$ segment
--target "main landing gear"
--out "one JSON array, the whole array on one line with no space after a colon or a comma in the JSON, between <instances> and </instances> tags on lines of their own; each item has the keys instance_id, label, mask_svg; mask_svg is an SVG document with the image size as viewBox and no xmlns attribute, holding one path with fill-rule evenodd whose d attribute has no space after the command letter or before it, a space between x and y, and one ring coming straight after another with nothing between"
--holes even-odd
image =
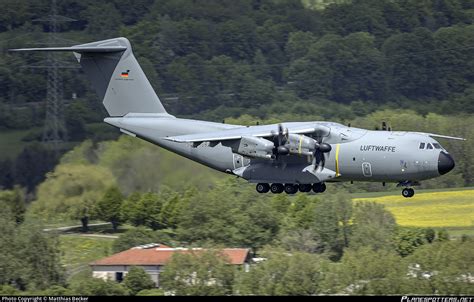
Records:
<instances>
[{"instance_id":1,"label":"main landing gear","mask_svg":"<svg viewBox=\"0 0 474 302\"><path fill-rule=\"evenodd\" d=\"M406 198L414 197L415 193L414 189L410 188L404 188L402 191L402 196Z\"/></svg>"},{"instance_id":2,"label":"main landing gear","mask_svg":"<svg viewBox=\"0 0 474 302\"><path fill-rule=\"evenodd\" d=\"M312 190L316 193L321 193L325 192L326 188L325 183L305 184L286 184L274 183L270 184L266 183L258 183L256 186L256 191L260 193L264 193L271 192L277 194L284 192L288 194L294 194L298 192L298 191L303 192L309 192Z\"/></svg>"}]
</instances>

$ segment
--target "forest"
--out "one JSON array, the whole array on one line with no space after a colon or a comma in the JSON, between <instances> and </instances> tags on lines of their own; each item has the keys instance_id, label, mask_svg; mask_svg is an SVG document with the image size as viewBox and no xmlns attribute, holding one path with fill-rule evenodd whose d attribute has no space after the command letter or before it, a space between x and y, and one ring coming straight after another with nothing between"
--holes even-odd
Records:
<instances>
[{"instance_id":1,"label":"forest","mask_svg":"<svg viewBox=\"0 0 474 302\"><path fill-rule=\"evenodd\" d=\"M179 295L365 295L370 294L473 295L473 235L453 236L446 228L402 226L388 209L378 202L354 202L352 193L390 191L395 185L378 183L332 184L325 195L256 195L253 185L218 173L142 141L124 135L101 122L107 114L72 56L59 55L64 122L60 152L42 142L48 79L44 54L11 54L7 49L19 47L66 46L121 36L129 38L139 62L169 113L181 117L247 125L295 121L327 120L373 130L386 121L393 130L423 131L465 137L467 142L440 141L456 160L456 167L450 174L422 183L423 190L474 186L474 0L353 0L329 1L307 0L205 0L112 0L94 1L57 0L56 14L64 16L54 36L46 20L54 1L0 0L3 12L0 17L0 208L0 295L163 295L170 292ZM73 276L64 262L66 250L62 247L63 233L41 231L45 227L81 224L83 233L91 233L90 222L110 222L107 232L118 236L110 246L99 251L105 256L145 243L158 242L172 246L210 247L214 251L194 257L175 257L163 275L163 288L154 289L143 270L137 269L122 283L92 279L87 269ZM268 260L253 266L249 272L231 268L215 253L220 247L248 247L254 255ZM196 273L197 284L180 283L178 277Z\"/></svg>"}]
</instances>

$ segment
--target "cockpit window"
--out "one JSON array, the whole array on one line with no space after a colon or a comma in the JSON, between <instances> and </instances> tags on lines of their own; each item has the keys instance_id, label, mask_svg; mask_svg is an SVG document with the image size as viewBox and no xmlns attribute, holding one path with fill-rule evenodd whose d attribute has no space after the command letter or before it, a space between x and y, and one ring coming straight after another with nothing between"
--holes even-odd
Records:
<instances>
[{"instance_id":1,"label":"cockpit window","mask_svg":"<svg viewBox=\"0 0 474 302\"><path fill-rule=\"evenodd\" d=\"M435 143L433 143L433 146L437 149L441 149L443 148L439 145L441 144Z\"/></svg>"},{"instance_id":2,"label":"cockpit window","mask_svg":"<svg viewBox=\"0 0 474 302\"><path fill-rule=\"evenodd\" d=\"M432 147L431 143L428 143L427 145L427 149L433 149L433 145Z\"/></svg>"},{"instance_id":3,"label":"cockpit window","mask_svg":"<svg viewBox=\"0 0 474 302\"><path fill-rule=\"evenodd\" d=\"M425 147L425 143L420 143L419 148L420 149L424 149Z\"/></svg>"}]
</instances>

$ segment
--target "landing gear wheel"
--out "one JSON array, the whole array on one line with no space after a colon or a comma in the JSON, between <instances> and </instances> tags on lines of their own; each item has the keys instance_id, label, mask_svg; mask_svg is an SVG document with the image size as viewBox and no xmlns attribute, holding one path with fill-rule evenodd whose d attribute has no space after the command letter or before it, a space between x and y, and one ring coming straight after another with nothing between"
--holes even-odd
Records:
<instances>
[{"instance_id":1,"label":"landing gear wheel","mask_svg":"<svg viewBox=\"0 0 474 302\"><path fill-rule=\"evenodd\" d=\"M326 184L324 183L321 184L320 193L324 193L326 190Z\"/></svg>"},{"instance_id":2,"label":"landing gear wheel","mask_svg":"<svg viewBox=\"0 0 474 302\"><path fill-rule=\"evenodd\" d=\"M310 184L299 184L299 191L302 192L310 192L312 188L312 185Z\"/></svg>"},{"instance_id":3,"label":"landing gear wheel","mask_svg":"<svg viewBox=\"0 0 474 302\"><path fill-rule=\"evenodd\" d=\"M270 187L270 191L275 194L278 194L283 192L284 188L282 184L276 183L272 183Z\"/></svg>"},{"instance_id":4,"label":"landing gear wheel","mask_svg":"<svg viewBox=\"0 0 474 302\"><path fill-rule=\"evenodd\" d=\"M285 193L289 194L293 194L297 193L298 189L298 186L297 186L293 184L285 184L284 188L285 192Z\"/></svg>"},{"instance_id":5,"label":"landing gear wheel","mask_svg":"<svg viewBox=\"0 0 474 302\"><path fill-rule=\"evenodd\" d=\"M266 183L258 183L256 186L256 191L259 193L267 193L270 189L270 185Z\"/></svg>"},{"instance_id":6,"label":"landing gear wheel","mask_svg":"<svg viewBox=\"0 0 474 302\"><path fill-rule=\"evenodd\" d=\"M326 187L325 183L316 183L314 184L313 184L312 188L315 193L321 193L325 192L326 188Z\"/></svg>"},{"instance_id":7,"label":"landing gear wheel","mask_svg":"<svg viewBox=\"0 0 474 302\"><path fill-rule=\"evenodd\" d=\"M413 197L415 193L414 189L410 188L404 188L402 191L402 196L406 198L408 198Z\"/></svg>"}]
</instances>

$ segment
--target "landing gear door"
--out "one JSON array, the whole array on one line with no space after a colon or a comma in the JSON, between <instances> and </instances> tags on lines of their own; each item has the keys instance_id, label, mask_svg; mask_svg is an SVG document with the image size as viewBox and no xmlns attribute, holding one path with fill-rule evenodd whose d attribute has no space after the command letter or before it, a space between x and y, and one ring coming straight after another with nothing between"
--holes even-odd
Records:
<instances>
[{"instance_id":1,"label":"landing gear door","mask_svg":"<svg viewBox=\"0 0 474 302\"><path fill-rule=\"evenodd\" d=\"M371 165L371 164L367 162L363 162L365 163L362 163L362 167L363 175L366 177L370 177L372 176Z\"/></svg>"}]
</instances>

